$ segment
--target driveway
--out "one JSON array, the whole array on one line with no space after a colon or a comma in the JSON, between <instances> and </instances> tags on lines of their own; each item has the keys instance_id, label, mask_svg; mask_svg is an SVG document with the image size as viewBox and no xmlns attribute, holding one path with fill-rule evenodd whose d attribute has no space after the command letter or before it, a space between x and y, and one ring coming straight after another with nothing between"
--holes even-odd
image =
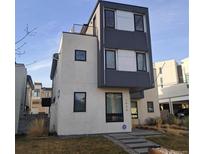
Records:
<instances>
[{"instance_id":1,"label":"driveway","mask_svg":"<svg viewBox=\"0 0 205 154\"><path fill-rule=\"evenodd\" d=\"M133 131L129 133L113 133L104 135L104 137L105 137L123 148L126 151L131 154L147 154L149 148L156 148L161 146L153 142L146 140L145 137L150 136L162 135L162 134L156 131L149 130L137 129L133 129Z\"/></svg>"}]
</instances>

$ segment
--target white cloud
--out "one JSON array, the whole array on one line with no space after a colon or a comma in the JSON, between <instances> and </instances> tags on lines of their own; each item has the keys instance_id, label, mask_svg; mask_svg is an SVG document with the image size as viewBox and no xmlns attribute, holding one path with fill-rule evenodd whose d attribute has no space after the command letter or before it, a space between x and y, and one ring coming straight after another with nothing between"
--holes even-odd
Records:
<instances>
[{"instance_id":1,"label":"white cloud","mask_svg":"<svg viewBox=\"0 0 205 154\"><path fill-rule=\"evenodd\" d=\"M41 69L51 67L51 60L49 59L50 60L45 60L38 62L35 63L29 66L27 66L27 69L30 71L37 71Z\"/></svg>"}]
</instances>

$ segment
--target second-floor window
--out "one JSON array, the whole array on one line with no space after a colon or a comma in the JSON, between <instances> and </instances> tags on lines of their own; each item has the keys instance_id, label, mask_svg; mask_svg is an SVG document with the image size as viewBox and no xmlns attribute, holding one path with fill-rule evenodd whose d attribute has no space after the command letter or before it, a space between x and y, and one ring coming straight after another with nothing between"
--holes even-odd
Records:
<instances>
[{"instance_id":1,"label":"second-floor window","mask_svg":"<svg viewBox=\"0 0 205 154\"><path fill-rule=\"evenodd\" d=\"M40 90L39 89L35 89L33 95L35 97L40 97Z\"/></svg>"},{"instance_id":2,"label":"second-floor window","mask_svg":"<svg viewBox=\"0 0 205 154\"><path fill-rule=\"evenodd\" d=\"M112 10L105 10L105 27L110 28L115 28L115 12Z\"/></svg>"},{"instance_id":3,"label":"second-floor window","mask_svg":"<svg viewBox=\"0 0 205 154\"><path fill-rule=\"evenodd\" d=\"M159 70L159 74L162 74L162 67L160 67Z\"/></svg>"},{"instance_id":4,"label":"second-floor window","mask_svg":"<svg viewBox=\"0 0 205 154\"><path fill-rule=\"evenodd\" d=\"M143 15L134 14L136 15L134 15L134 19L135 25L134 23L135 27L135 31L144 31L144 24L143 19Z\"/></svg>"},{"instance_id":5,"label":"second-floor window","mask_svg":"<svg viewBox=\"0 0 205 154\"><path fill-rule=\"evenodd\" d=\"M84 50L75 50L75 61L86 61L86 51Z\"/></svg>"},{"instance_id":6,"label":"second-floor window","mask_svg":"<svg viewBox=\"0 0 205 154\"><path fill-rule=\"evenodd\" d=\"M137 59L137 70L140 71L147 71L146 62L146 54L144 53L137 53L137 57L136 55Z\"/></svg>"},{"instance_id":7,"label":"second-floor window","mask_svg":"<svg viewBox=\"0 0 205 154\"><path fill-rule=\"evenodd\" d=\"M107 50L105 51L106 59L106 68L109 69L116 69L116 55L115 50Z\"/></svg>"}]
</instances>

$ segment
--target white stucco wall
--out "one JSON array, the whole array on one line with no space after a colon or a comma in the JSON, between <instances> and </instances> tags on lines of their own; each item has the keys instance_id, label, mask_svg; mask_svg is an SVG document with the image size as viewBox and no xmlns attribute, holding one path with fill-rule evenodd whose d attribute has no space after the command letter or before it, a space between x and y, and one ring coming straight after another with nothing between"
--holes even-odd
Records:
<instances>
[{"instance_id":1,"label":"white stucco wall","mask_svg":"<svg viewBox=\"0 0 205 154\"><path fill-rule=\"evenodd\" d=\"M170 98L172 102L174 101L178 101L189 100L189 89L187 85L187 83L182 83L174 85L163 87L165 88L158 88L159 96L160 103L170 102L169 101Z\"/></svg>"},{"instance_id":2,"label":"white stucco wall","mask_svg":"<svg viewBox=\"0 0 205 154\"><path fill-rule=\"evenodd\" d=\"M163 80L163 86L167 86L175 84L179 83L178 82L178 77L177 68L177 64L175 60L165 60L167 61L156 62L154 65L155 70L156 68L156 73L158 77L157 79L157 83L159 87L161 85L160 82L160 78L164 79ZM161 66L162 70L162 74L159 74L159 70Z\"/></svg>"},{"instance_id":3,"label":"white stucco wall","mask_svg":"<svg viewBox=\"0 0 205 154\"><path fill-rule=\"evenodd\" d=\"M144 124L146 123L146 119L149 118L155 118L160 117L160 112L158 100L157 88L151 88L153 89L145 90L144 93L144 98L137 101L138 103L138 119L139 119L138 123L140 124ZM149 102L149 101L153 102L154 106L154 112L148 112L147 109L147 102Z\"/></svg>"},{"instance_id":4,"label":"white stucco wall","mask_svg":"<svg viewBox=\"0 0 205 154\"><path fill-rule=\"evenodd\" d=\"M15 64L15 133L19 132L18 131L19 117L21 108L21 104L23 105L25 103L26 91L27 72L25 66L22 64Z\"/></svg>"},{"instance_id":5,"label":"white stucco wall","mask_svg":"<svg viewBox=\"0 0 205 154\"><path fill-rule=\"evenodd\" d=\"M190 82L186 80L189 80L185 78L187 77L184 76L189 75L189 58L184 58L186 59L181 60L182 71L183 77L184 82Z\"/></svg>"},{"instance_id":6,"label":"white stucco wall","mask_svg":"<svg viewBox=\"0 0 205 154\"><path fill-rule=\"evenodd\" d=\"M144 93L144 98L142 99L137 100L138 110L138 117L137 124L144 124L146 123L146 119L149 118L155 118L160 117L160 111L159 106L158 93L157 82L155 82L155 87L151 89L145 90ZM154 108L154 112L148 112L147 107L147 102L153 102ZM154 81L156 81L156 77L157 77L156 73L156 69L153 70L154 76Z\"/></svg>"},{"instance_id":7,"label":"white stucco wall","mask_svg":"<svg viewBox=\"0 0 205 154\"><path fill-rule=\"evenodd\" d=\"M60 89L60 98L56 97L56 108L53 104L50 110L56 110L56 129L58 135L86 134L104 133L113 132L130 132L131 130L130 96L128 89L111 89L97 88L97 41L96 37L77 35L73 34L63 33L62 40L62 47L60 50L60 59L58 62L58 83L56 86L59 91ZM124 122L112 122L106 123L105 96L105 92L121 92L123 95L123 104ZM86 112L73 112L74 98L74 92L86 92ZM74 61L75 49L81 49L87 51L87 62L78 61ZM124 123L127 127L125 130L121 128ZM51 119L52 123L55 124L54 115Z\"/></svg>"}]
</instances>

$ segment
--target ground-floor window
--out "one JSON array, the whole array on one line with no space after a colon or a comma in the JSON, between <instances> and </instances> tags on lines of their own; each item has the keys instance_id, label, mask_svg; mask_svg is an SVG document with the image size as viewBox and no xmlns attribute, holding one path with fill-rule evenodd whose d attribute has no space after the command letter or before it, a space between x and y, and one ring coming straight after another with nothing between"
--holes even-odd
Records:
<instances>
[{"instance_id":1,"label":"ground-floor window","mask_svg":"<svg viewBox=\"0 0 205 154\"><path fill-rule=\"evenodd\" d=\"M86 92L74 92L74 112L86 112Z\"/></svg>"},{"instance_id":2,"label":"ground-floor window","mask_svg":"<svg viewBox=\"0 0 205 154\"><path fill-rule=\"evenodd\" d=\"M154 112L154 106L153 102L149 101L148 103L147 101L147 108L148 112Z\"/></svg>"},{"instance_id":3,"label":"ground-floor window","mask_svg":"<svg viewBox=\"0 0 205 154\"><path fill-rule=\"evenodd\" d=\"M138 111L137 102L136 101L132 101L131 104L131 115L132 119L138 119Z\"/></svg>"},{"instance_id":4,"label":"ground-floor window","mask_svg":"<svg viewBox=\"0 0 205 154\"><path fill-rule=\"evenodd\" d=\"M106 105L106 122L122 122L124 121L123 112L123 102L122 93L107 93L105 94L106 96L106 101L105 99Z\"/></svg>"}]
</instances>

